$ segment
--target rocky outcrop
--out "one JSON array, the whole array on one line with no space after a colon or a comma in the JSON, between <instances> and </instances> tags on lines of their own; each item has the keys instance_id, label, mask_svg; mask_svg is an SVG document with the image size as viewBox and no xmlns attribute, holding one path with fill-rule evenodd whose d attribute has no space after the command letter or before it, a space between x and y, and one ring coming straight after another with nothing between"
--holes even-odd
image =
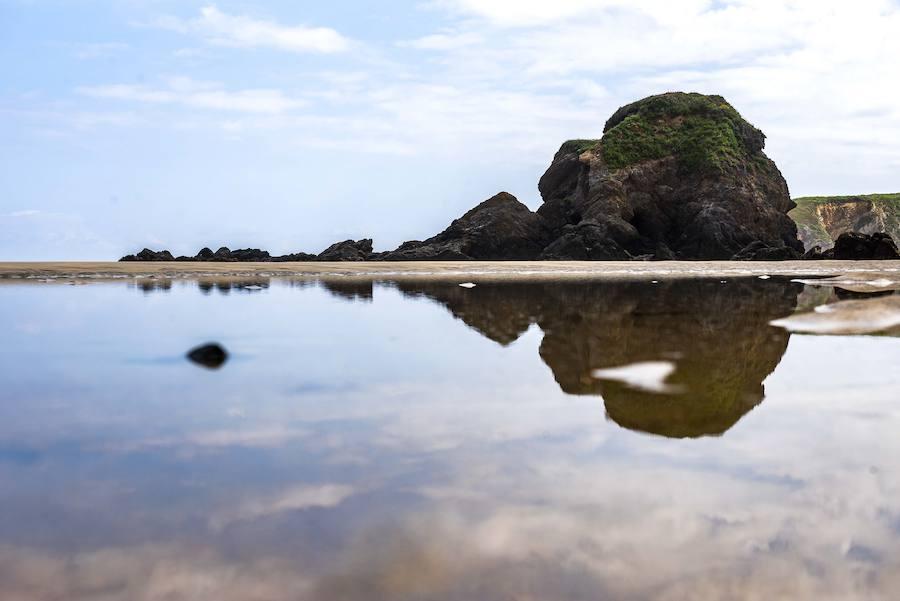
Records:
<instances>
[{"instance_id":1,"label":"rocky outcrop","mask_svg":"<svg viewBox=\"0 0 900 601\"><path fill-rule=\"evenodd\" d=\"M138 261L150 262L161 261L174 261L175 259L171 253L167 250L155 251L145 248L135 255L127 255L122 257L119 261L125 262Z\"/></svg>"},{"instance_id":2,"label":"rocky outcrop","mask_svg":"<svg viewBox=\"0 0 900 601\"><path fill-rule=\"evenodd\" d=\"M900 254L894 240L887 233L875 233L871 235L850 232L841 234L835 242L833 250L833 258L839 260L858 260L873 259L877 260L892 259L900 259Z\"/></svg>"},{"instance_id":3,"label":"rocky outcrop","mask_svg":"<svg viewBox=\"0 0 900 601\"><path fill-rule=\"evenodd\" d=\"M178 260L215 261L276 261L299 260L337 261L510 260L631 260L700 259L783 260L800 258L804 248L787 213L795 207L785 181L775 164L764 154L765 137L720 96L679 93L669 93L646 98L618 109L607 122L600 140L571 140L562 145L538 185L544 203L535 214L513 196L502 191L456 219L441 233L422 241L409 241L392 251L374 254L371 239L339 241L315 257L304 253L274 257L258 249L202 251L195 257Z\"/></svg>"},{"instance_id":4,"label":"rocky outcrop","mask_svg":"<svg viewBox=\"0 0 900 601\"><path fill-rule=\"evenodd\" d=\"M393 261L450 260L533 260L538 258L549 239L549 232L542 217L534 213L509 193L501 192L480 204L452 222L443 232L424 241L407 241L394 251L386 253L381 259Z\"/></svg>"},{"instance_id":5,"label":"rocky outcrop","mask_svg":"<svg viewBox=\"0 0 900 601\"><path fill-rule=\"evenodd\" d=\"M545 204L537 211L558 236L545 248L542 259L623 259L644 258L667 259L730 259L736 255L755 259L757 255L798 259L803 248L787 212L794 207L784 179L774 163L763 153L765 135L747 122L722 97L671 93L650 97L619 109L606 124L601 140L576 140L564 143L538 185Z\"/></svg>"},{"instance_id":6,"label":"rocky outcrop","mask_svg":"<svg viewBox=\"0 0 900 601\"><path fill-rule=\"evenodd\" d=\"M318 255L317 260L322 261L366 261L370 259L373 253L373 243L372 239L362 239L357 241L351 240L347 240L333 244Z\"/></svg>"},{"instance_id":7,"label":"rocky outcrop","mask_svg":"<svg viewBox=\"0 0 900 601\"><path fill-rule=\"evenodd\" d=\"M847 232L870 234L881 232L887 233L896 240L900 239L900 194L874 194L870 195L823 197L807 197L795 199L796 207L788 214L798 225L799 236L808 251L817 246L821 249L830 249L840 234Z\"/></svg>"}]
</instances>

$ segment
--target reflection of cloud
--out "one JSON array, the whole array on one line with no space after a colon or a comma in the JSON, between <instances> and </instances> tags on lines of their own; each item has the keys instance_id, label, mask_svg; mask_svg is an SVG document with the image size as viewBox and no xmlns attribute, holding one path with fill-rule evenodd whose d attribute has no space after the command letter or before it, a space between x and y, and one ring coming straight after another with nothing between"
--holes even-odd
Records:
<instances>
[{"instance_id":1,"label":"reflection of cloud","mask_svg":"<svg viewBox=\"0 0 900 601\"><path fill-rule=\"evenodd\" d=\"M126 548L110 548L75 554L46 552L36 549L13 547L0 547L0 598L7 600L48 601L58 599L70 601L94 601L120 599L139 601L185 601L197 599L214 599L218 601L242 601L260 599L302 598L309 585L305 575L288 561L263 557L248 560L226 559L210 548L199 546L163 545L146 545Z\"/></svg>"},{"instance_id":2,"label":"reflection of cloud","mask_svg":"<svg viewBox=\"0 0 900 601\"><path fill-rule=\"evenodd\" d=\"M322 485L304 485L293 487L273 496L248 500L236 508L223 511L212 516L209 521L210 527L214 530L220 530L233 523L253 520L274 515L285 512L303 510L313 508L326 508L336 506L355 493L354 488L350 486L335 484L326 484Z\"/></svg>"},{"instance_id":3,"label":"reflection of cloud","mask_svg":"<svg viewBox=\"0 0 900 601\"><path fill-rule=\"evenodd\" d=\"M302 438L308 435L307 430L277 426L240 429L227 429L193 432L180 436L153 438L132 441L115 445L116 450L125 451L132 451L156 448L222 448L231 447L254 448L269 448L281 446L290 441Z\"/></svg>"}]
</instances>

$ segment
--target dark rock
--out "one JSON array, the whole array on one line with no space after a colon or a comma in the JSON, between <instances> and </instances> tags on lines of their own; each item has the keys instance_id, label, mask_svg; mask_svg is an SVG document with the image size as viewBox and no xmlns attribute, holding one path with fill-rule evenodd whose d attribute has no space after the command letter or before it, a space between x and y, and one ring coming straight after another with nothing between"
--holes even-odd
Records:
<instances>
[{"instance_id":1,"label":"dark rock","mask_svg":"<svg viewBox=\"0 0 900 601\"><path fill-rule=\"evenodd\" d=\"M174 261L175 259L171 253L167 250L155 251L145 248L136 255L127 255L121 258L120 261L140 261L144 262L159 261Z\"/></svg>"},{"instance_id":2,"label":"dark rock","mask_svg":"<svg viewBox=\"0 0 900 601\"><path fill-rule=\"evenodd\" d=\"M782 244L781 246L770 246L761 241L754 241L735 255L731 260L748 261L774 261L795 260L800 259L802 255L794 248Z\"/></svg>"},{"instance_id":3,"label":"dark rock","mask_svg":"<svg viewBox=\"0 0 900 601\"><path fill-rule=\"evenodd\" d=\"M231 252L227 247L220 247L213 255L212 261L221 262L227 262L236 261Z\"/></svg>"},{"instance_id":4,"label":"dark rock","mask_svg":"<svg viewBox=\"0 0 900 601\"><path fill-rule=\"evenodd\" d=\"M900 259L897 246L891 236L885 233L875 233L870 235L853 232L845 232L838 237L833 248L833 258L839 260L861 260L868 259L883 260Z\"/></svg>"},{"instance_id":5,"label":"dark rock","mask_svg":"<svg viewBox=\"0 0 900 601\"><path fill-rule=\"evenodd\" d=\"M204 248L200 250L197 254L195 258L200 261L209 261L213 260L214 256L214 252L208 247L204 247Z\"/></svg>"},{"instance_id":6,"label":"dark rock","mask_svg":"<svg viewBox=\"0 0 900 601\"><path fill-rule=\"evenodd\" d=\"M271 262L308 262L317 260L317 255L300 252L291 254L272 257Z\"/></svg>"},{"instance_id":7,"label":"dark rock","mask_svg":"<svg viewBox=\"0 0 900 601\"><path fill-rule=\"evenodd\" d=\"M227 353L221 345L214 343L210 343L195 348L187 353L187 358L197 364L210 369L217 369L225 363L228 357Z\"/></svg>"},{"instance_id":8,"label":"dark rock","mask_svg":"<svg viewBox=\"0 0 900 601\"><path fill-rule=\"evenodd\" d=\"M745 121L722 97L672 93L645 99L619 109L607 123L603 139L569 141L562 146L538 185L544 202L538 211L557 237L544 252L544 258L626 258L652 254L654 258L707 259L730 259L756 242L764 244L766 256L794 257L803 251L794 222L786 214L793 206L786 183L776 166L763 152L764 134Z\"/></svg>"},{"instance_id":9,"label":"dark rock","mask_svg":"<svg viewBox=\"0 0 900 601\"><path fill-rule=\"evenodd\" d=\"M257 249L238 249L231 252L231 255L235 260L245 262L267 262L272 260L268 251Z\"/></svg>"},{"instance_id":10,"label":"dark rock","mask_svg":"<svg viewBox=\"0 0 900 601\"><path fill-rule=\"evenodd\" d=\"M373 243L372 239L362 239L357 241L351 240L347 240L333 244L317 256L318 261L368 261L372 253L373 247Z\"/></svg>"},{"instance_id":11,"label":"dark rock","mask_svg":"<svg viewBox=\"0 0 900 601\"><path fill-rule=\"evenodd\" d=\"M384 254L382 259L392 261L445 260L535 260L551 237L542 217L534 213L509 193L502 192L480 204L452 222L449 227L439 234L424 241L410 241L403 244L394 251Z\"/></svg>"},{"instance_id":12,"label":"dark rock","mask_svg":"<svg viewBox=\"0 0 900 601\"><path fill-rule=\"evenodd\" d=\"M804 253L803 259L808 260L821 260L827 258L833 258L833 249L823 252L821 247L817 245L818 246L814 246ZM831 257L826 257L825 255L830 252Z\"/></svg>"}]
</instances>

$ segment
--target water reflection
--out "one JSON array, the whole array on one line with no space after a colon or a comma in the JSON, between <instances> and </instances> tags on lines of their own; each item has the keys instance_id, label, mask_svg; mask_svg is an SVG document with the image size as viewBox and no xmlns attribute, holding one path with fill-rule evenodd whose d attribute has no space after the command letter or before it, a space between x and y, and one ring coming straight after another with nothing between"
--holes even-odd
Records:
<instances>
[{"instance_id":1,"label":"water reflection","mask_svg":"<svg viewBox=\"0 0 900 601\"><path fill-rule=\"evenodd\" d=\"M793 310L799 287L778 281L560 284L491 284L461 290L454 282L360 287L274 279L264 294L199 294L194 283L177 280L169 292L148 298L123 285L3 287L0 295L0 526L0 598L49 601L166 600L435 601L549 599L560 601L730 599L892 599L900 584L900 414L897 410L899 339L791 336L766 324ZM672 381L692 394L649 395L590 377L594 369L650 360L673 361ZM140 359L174 356L202 340L216 340L242 358L213 373L180 361L154 362ZM638 435L603 418L601 395L612 420L637 430L694 440ZM755 405L739 426L720 434ZM482 334L474 335L442 307Z\"/></svg>"},{"instance_id":2,"label":"water reflection","mask_svg":"<svg viewBox=\"0 0 900 601\"><path fill-rule=\"evenodd\" d=\"M722 434L766 397L762 382L775 369L786 349L790 334L768 323L791 313L804 286L784 280L755 281L681 280L653 284L640 282L566 283L492 283L467 290L445 284L401 283L397 285L406 295L427 297L446 306L454 315L481 334L505 346L517 340L534 322L544 333L539 352L562 390L568 394L603 396L608 417L628 429L671 437L696 437ZM618 382L594 378L594 370L660 360L673 362L676 370L666 382L674 392L652 392L637 390Z\"/></svg>"}]
</instances>

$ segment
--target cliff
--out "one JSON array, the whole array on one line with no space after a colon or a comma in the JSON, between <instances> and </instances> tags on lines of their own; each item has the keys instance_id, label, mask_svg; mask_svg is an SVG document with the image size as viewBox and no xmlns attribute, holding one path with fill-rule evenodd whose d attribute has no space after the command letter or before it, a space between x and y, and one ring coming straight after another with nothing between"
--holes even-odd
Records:
<instances>
[{"instance_id":1,"label":"cliff","mask_svg":"<svg viewBox=\"0 0 900 601\"><path fill-rule=\"evenodd\" d=\"M788 214L797 224L800 238L807 250L819 245L823 249L830 248L841 233L852 232L867 234L882 232L889 234L894 240L900 240L900 194L875 194L871 195L820 197L808 197L795 199L796 207Z\"/></svg>"}]
</instances>

